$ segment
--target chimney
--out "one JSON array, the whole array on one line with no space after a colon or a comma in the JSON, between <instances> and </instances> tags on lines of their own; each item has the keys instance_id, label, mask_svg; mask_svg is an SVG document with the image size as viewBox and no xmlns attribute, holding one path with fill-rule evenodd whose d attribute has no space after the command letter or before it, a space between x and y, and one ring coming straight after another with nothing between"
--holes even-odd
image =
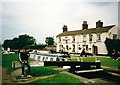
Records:
<instances>
[{"instance_id":1,"label":"chimney","mask_svg":"<svg viewBox=\"0 0 120 85\"><path fill-rule=\"evenodd\" d=\"M100 21L102 20L98 20L98 22L96 22L96 28L103 27L103 22Z\"/></svg>"},{"instance_id":2,"label":"chimney","mask_svg":"<svg viewBox=\"0 0 120 85\"><path fill-rule=\"evenodd\" d=\"M87 21L83 21L82 28L82 30L88 29L88 26Z\"/></svg>"},{"instance_id":3,"label":"chimney","mask_svg":"<svg viewBox=\"0 0 120 85\"><path fill-rule=\"evenodd\" d=\"M68 30L67 25L63 25L63 29L62 27L64 33L65 32Z\"/></svg>"}]
</instances>

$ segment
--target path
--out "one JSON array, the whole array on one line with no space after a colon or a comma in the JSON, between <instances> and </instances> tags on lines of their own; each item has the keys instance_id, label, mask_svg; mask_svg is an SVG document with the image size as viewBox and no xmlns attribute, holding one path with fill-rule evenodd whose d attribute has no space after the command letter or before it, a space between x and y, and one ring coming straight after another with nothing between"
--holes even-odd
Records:
<instances>
[{"instance_id":1,"label":"path","mask_svg":"<svg viewBox=\"0 0 120 85\"><path fill-rule=\"evenodd\" d=\"M6 71L7 69L6 68L2 68L2 83L12 83L11 80L11 75L7 74Z\"/></svg>"},{"instance_id":2,"label":"path","mask_svg":"<svg viewBox=\"0 0 120 85\"><path fill-rule=\"evenodd\" d=\"M22 78L18 79L16 78L16 74L18 78L19 77L21 76L21 69L19 69L15 70L15 71L11 73L12 78L12 82L23 83L28 83L33 82L37 80L46 78L55 76L57 74L53 74L48 76L42 76L36 77L26 78L20 79Z\"/></svg>"}]
</instances>

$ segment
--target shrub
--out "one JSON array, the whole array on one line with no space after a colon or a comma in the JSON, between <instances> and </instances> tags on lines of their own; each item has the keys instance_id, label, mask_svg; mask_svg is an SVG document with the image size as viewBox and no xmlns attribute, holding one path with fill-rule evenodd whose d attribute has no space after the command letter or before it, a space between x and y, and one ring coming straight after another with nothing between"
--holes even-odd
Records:
<instances>
[{"instance_id":1,"label":"shrub","mask_svg":"<svg viewBox=\"0 0 120 85\"><path fill-rule=\"evenodd\" d=\"M108 51L108 55L112 56L111 55L113 50L114 49L118 51L120 51L120 40L119 39L115 40L114 40L107 38L106 37L105 44Z\"/></svg>"}]
</instances>

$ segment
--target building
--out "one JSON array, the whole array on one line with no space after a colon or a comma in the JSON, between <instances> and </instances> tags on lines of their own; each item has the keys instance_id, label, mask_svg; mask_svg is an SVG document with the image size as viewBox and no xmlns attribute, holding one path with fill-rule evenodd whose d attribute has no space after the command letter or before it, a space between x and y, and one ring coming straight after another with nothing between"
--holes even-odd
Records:
<instances>
[{"instance_id":1,"label":"building","mask_svg":"<svg viewBox=\"0 0 120 85\"><path fill-rule=\"evenodd\" d=\"M96 28L88 28L88 26L87 21L83 21L82 28L82 30L80 30L68 31L68 29L66 25L64 25L62 29L63 29L63 32L57 35L56 38L57 48L57 52L61 52L60 51L64 52L77 53L81 53L83 49L84 48L86 52L88 52L94 54L107 54L108 52L107 50L104 41L105 43L106 38L115 39L120 39L120 32L117 26L116 25L104 26L103 25L103 21L102 23L100 19L97 23L96 21Z\"/></svg>"}]
</instances>

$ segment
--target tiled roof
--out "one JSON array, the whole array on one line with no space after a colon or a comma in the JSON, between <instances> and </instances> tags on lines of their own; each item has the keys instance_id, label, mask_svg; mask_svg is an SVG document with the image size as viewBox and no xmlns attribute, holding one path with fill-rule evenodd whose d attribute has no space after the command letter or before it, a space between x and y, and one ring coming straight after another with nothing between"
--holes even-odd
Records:
<instances>
[{"instance_id":1,"label":"tiled roof","mask_svg":"<svg viewBox=\"0 0 120 85\"><path fill-rule=\"evenodd\" d=\"M110 25L112 26L107 26L96 28L91 28L84 30L79 30L69 31L61 33L58 35L57 36L57 37L61 36L65 36L74 35L84 34L97 33L101 33L106 32L111 29L111 28L115 26L116 25Z\"/></svg>"}]
</instances>

